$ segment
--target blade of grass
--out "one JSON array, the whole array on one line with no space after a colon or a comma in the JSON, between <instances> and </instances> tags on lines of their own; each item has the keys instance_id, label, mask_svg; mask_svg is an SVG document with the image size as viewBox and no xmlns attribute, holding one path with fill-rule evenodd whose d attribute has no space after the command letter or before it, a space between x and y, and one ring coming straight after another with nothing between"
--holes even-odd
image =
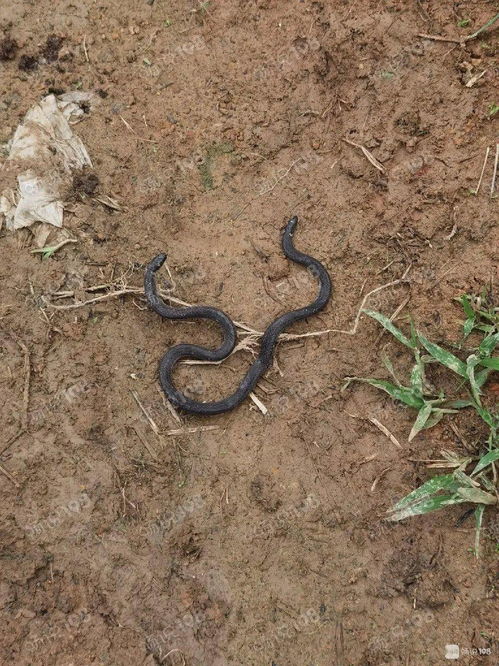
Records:
<instances>
[{"instance_id":1,"label":"blade of grass","mask_svg":"<svg viewBox=\"0 0 499 666\"><path fill-rule=\"evenodd\" d=\"M482 365L489 369L499 371L499 357L496 357L492 358L480 359L480 365Z\"/></svg>"},{"instance_id":2,"label":"blade of grass","mask_svg":"<svg viewBox=\"0 0 499 666\"><path fill-rule=\"evenodd\" d=\"M486 454L480 459L475 468L472 472L472 476L479 473L480 471L484 469L489 465L499 459L499 449L493 449Z\"/></svg>"},{"instance_id":3,"label":"blade of grass","mask_svg":"<svg viewBox=\"0 0 499 666\"><path fill-rule=\"evenodd\" d=\"M487 380L489 375L492 370L489 368L485 368L478 372L475 376L475 380L477 384L480 389L483 387Z\"/></svg>"},{"instance_id":4,"label":"blade of grass","mask_svg":"<svg viewBox=\"0 0 499 666\"><path fill-rule=\"evenodd\" d=\"M417 503L407 507L398 510L388 517L388 520L393 521L399 521L412 516L426 514L440 509L444 507L465 502L466 500L455 495L440 495L438 496L424 499Z\"/></svg>"},{"instance_id":5,"label":"blade of grass","mask_svg":"<svg viewBox=\"0 0 499 666\"><path fill-rule=\"evenodd\" d=\"M499 332L492 335L487 336L480 345L478 349L479 354L482 358L486 358L490 357L495 348L499 343Z\"/></svg>"},{"instance_id":6,"label":"blade of grass","mask_svg":"<svg viewBox=\"0 0 499 666\"><path fill-rule=\"evenodd\" d=\"M475 319L476 315L475 311L471 304L470 298L468 294L464 294L464 295L457 299L461 304L463 308L465 314L468 319Z\"/></svg>"},{"instance_id":7,"label":"blade of grass","mask_svg":"<svg viewBox=\"0 0 499 666\"><path fill-rule=\"evenodd\" d=\"M467 377L467 365L455 356L438 345L429 341L425 336L418 332L418 337L421 343L429 354L440 363L459 375L465 378Z\"/></svg>"},{"instance_id":8,"label":"blade of grass","mask_svg":"<svg viewBox=\"0 0 499 666\"><path fill-rule=\"evenodd\" d=\"M485 489L486 490L495 495L496 491L496 487L492 481L488 477L486 474L488 470L484 470L477 475L476 478Z\"/></svg>"},{"instance_id":9,"label":"blade of grass","mask_svg":"<svg viewBox=\"0 0 499 666\"><path fill-rule=\"evenodd\" d=\"M382 390L389 394L392 398L419 410L423 406L424 402L419 396L415 395L412 389L401 386L396 386L385 380L381 380L365 378L354 377L346 379L350 380L354 380L366 383Z\"/></svg>"},{"instance_id":10,"label":"blade of grass","mask_svg":"<svg viewBox=\"0 0 499 666\"><path fill-rule=\"evenodd\" d=\"M421 358L420 352L416 349L414 350L415 358L415 364L412 369L411 374L410 380L411 386L416 394L421 397L423 396L424 388L424 364Z\"/></svg>"},{"instance_id":11,"label":"blade of grass","mask_svg":"<svg viewBox=\"0 0 499 666\"><path fill-rule=\"evenodd\" d=\"M412 318L411 316L410 321L411 341L412 344L414 348L418 348L418 339L416 327Z\"/></svg>"},{"instance_id":12,"label":"blade of grass","mask_svg":"<svg viewBox=\"0 0 499 666\"><path fill-rule=\"evenodd\" d=\"M489 410L485 408L479 403L473 403L473 405L483 420L493 429L496 427L495 419Z\"/></svg>"},{"instance_id":13,"label":"blade of grass","mask_svg":"<svg viewBox=\"0 0 499 666\"><path fill-rule=\"evenodd\" d=\"M439 423L445 414L450 414L457 413L457 410L453 409L441 408L433 408L432 412L425 425L423 429L428 429L434 426Z\"/></svg>"},{"instance_id":14,"label":"blade of grass","mask_svg":"<svg viewBox=\"0 0 499 666\"><path fill-rule=\"evenodd\" d=\"M385 354L383 354L382 359L385 366L390 374L391 375L398 386L402 386L397 376L396 375L395 370L390 358Z\"/></svg>"},{"instance_id":15,"label":"blade of grass","mask_svg":"<svg viewBox=\"0 0 499 666\"><path fill-rule=\"evenodd\" d=\"M481 392L475 377L475 367L479 364L480 360L476 355L472 354L467 358L466 367L466 372L468 380L470 384L472 394L477 404L481 405L481 400L480 398Z\"/></svg>"},{"instance_id":16,"label":"blade of grass","mask_svg":"<svg viewBox=\"0 0 499 666\"><path fill-rule=\"evenodd\" d=\"M466 319L463 325L463 335L465 339L470 335L473 330L475 326L476 321L474 317Z\"/></svg>"},{"instance_id":17,"label":"blade of grass","mask_svg":"<svg viewBox=\"0 0 499 666\"><path fill-rule=\"evenodd\" d=\"M498 13L488 21L475 32L464 39L465 42L471 40L475 38L484 31L495 23L499 18L499 13Z\"/></svg>"},{"instance_id":18,"label":"blade of grass","mask_svg":"<svg viewBox=\"0 0 499 666\"><path fill-rule=\"evenodd\" d=\"M455 409L457 410L465 408L474 406L474 402L470 400L455 400L447 403L445 404L446 408Z\"/></svg>"},{"instance_id":19,"label":"blade of grass","mask_svg":"<svg viewBox=\"0 0 499 666\"><path fill-rule=\"evenodd\" d=\"M463 470L467 467L465 463L455 470L453 475L455 480L459 487L479 488L479 483L466 474Z\"/></svg>"},{"instance_id":20,"label":"blade of grass","mask_svg":"<svg viewBox=\"0 0 499 666\"><path fill-rule=\"evenodd\" d=\"M466 319L463 325L463 335L465 340L469 336L475 326L476 322L476 314L473 308L469 299L469 296L466 294L459 299L457 299L461 304L466 315Z\"/></svg>"},{"instance_id":21,"label":"blade of grass","mask_svg":"<svg viewBox=\"0 0 499 666\"><path fill-rule=\"evenodd\" d=\"M416 502L435 494L440 491L447 491L454 492L458 489L458 485L452 473L444 475L435 476L410 493L394 505L391 511L400 509L414 502Z\"/></svg>"},{"instance_id":22,"label":"blade of grass","mask_svg":"<svg viewBox=\"0 0 499 666\"><path fill-rule=\"evenodd\" d=\"M443 418L444 414L448 412L448 410L434 409L430 416L426 422L423 429L429 429L433 427L438 424L441 420ZM454 410L450 410L453 412L454 414Z\"/></svg>"},{"instance_id":23,"label":"blade of grass","mask_svg":"<svg viewBox=\"0 0 499 666\"><path fill-rule=\"evenodd\" d=\"M409 348L414 349L414 345L391 321L391 320L379 312L370 310L365 310L364 308L363 312L380 323L384 328L388 331L400 342Z\"/></svg>"},{"instance_id":24,"label":"blade of grass","mask_svg":"<svg viewBox=\"0 0 499 666\"><path fill-rule=\"evenodd\" d=\"M418 415L410 432L408 440L412 441L417 434L424 428L432 412L433 406L429 403L427 403L419 410Z\"/></svg>"}]
</instances>

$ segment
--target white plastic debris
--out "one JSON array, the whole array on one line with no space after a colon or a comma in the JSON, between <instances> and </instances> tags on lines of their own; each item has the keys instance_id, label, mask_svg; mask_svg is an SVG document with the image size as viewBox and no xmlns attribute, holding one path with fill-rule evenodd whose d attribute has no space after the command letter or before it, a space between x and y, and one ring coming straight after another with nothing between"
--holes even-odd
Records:
<instances>
[{"instance_id":1,"label":"white plastic debris","mask_svg":"<svg viewBox=\"0 0 499 666\"><path fill-rule=\"evenodd\" d=\"M7 161L17 162L21 168L24 161L30 165L17 176L18 188L16 192L11 188L4 190L0 198L0 212L5 216L7 229L14 230L29 226L38 221L61 227L63 222L63 203L61 198L64 176L73 170L92 166L91 159L81 139L73 133L71 126L80 121L85 114L85 107L90 110L97 100L95 93L75 91L58 96L48 95L28 111L23 121L18 127L10 143Z\"/></svg>"},{"instance_id":2,"label":"white plastic debris","mask_svg":"<svg viewBox=\"0 0 499 666\"><path fill-rule=\"evenodd\" d=\"M0 197L0 211L4 213L7 220L7 228L16 229L29 226L35 222L45 222L62 228L63 216L63 205L59 198L59 191L51 189L50 179L39 177L32 171L28 171L18 176L18 199L16 205L14 192L10 190L7 196Z\"/></svg>"}]
</instances>

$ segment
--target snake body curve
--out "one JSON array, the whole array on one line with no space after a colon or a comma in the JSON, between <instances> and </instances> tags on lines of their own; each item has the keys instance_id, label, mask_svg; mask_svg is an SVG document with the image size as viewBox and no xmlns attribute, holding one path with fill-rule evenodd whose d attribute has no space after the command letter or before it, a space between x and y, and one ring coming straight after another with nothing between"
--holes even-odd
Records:
<instances>
[{"instance_id":1,"label":"snake body curve","mask_svg":"<svg viewBox=\"0 0 499 666\"><path fill-rule=\"evenodd\" d=\"M282 249L287 258L308 268L312 275L319 280L319 292L317 298L309 305L283 314L273 321L265 331L262 337L259 354L233 394L221 400L208 402L201 402L188 398L174 386L171 376L176 364L183 359L189 359L218 362L227 358L236 345L236 329L231 319L222 311L210 306L174 307L166 305L157 292L155 273L163 264L166 259L166 254L158 254L146 267L144 282L144 290L148 304L153 310L164 318L181 320L203 318L215 321L222 328L223 342L216 350L190 344L179 344L168 350L161 360L159 366L160 383L167 398L175 406L187 412L204 415L213 415L229 411L237 406L246 398L269 367L272 361L274 349L279 335L292 324L315 314L324 308L331 296L331 282L327 270L318 260L299 251L293 245L293 235L298 219L295 215L285 226L282 236Z\"/></svg>"}]
</instances>

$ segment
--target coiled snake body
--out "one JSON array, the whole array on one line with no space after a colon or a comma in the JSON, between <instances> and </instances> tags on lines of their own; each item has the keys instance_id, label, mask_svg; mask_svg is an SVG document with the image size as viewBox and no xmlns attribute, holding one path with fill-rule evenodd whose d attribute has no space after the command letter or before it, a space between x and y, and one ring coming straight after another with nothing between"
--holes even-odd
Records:
<instances>
[{"instance_id":1,"label":"coiled snake body","mask_svg":"<svg viewBox=\"0 0 499 666\"><path fill-rule=\"evenodd\" d=\"M239 405L250 393L272 362L274 348L279 335L292 324L315 314L324 308L331 296L331 284L329 275L324 266L317 260L295 249L293 242L293 235L298 219L295 215L285 226L282 237L282 249L287 258L306 267L318 279L320 287L318 296L311 305L285 313L272 322L265 331L261 341L260 352L238 387L232 395L219 401L201 402L189 398L174 387L171 377L174 368L181 359L190 359L219 362L229 356L236 344L236 329L231 319L222 311L213 307L197 306L179 308L166 305L157 292L155 273L163 264L166 259L166 254L158 254L146 267L144 283L144 289L148 305L160 315L168 319L190 319L201 318L213 320L220 325L224 338L222 344L215 350L191 344L179 344L168 350L161 360L159 366L160 383L166 396L173 405L187 412L205 415L213 415L228 411Z\"/></svg>"}]
</instances>

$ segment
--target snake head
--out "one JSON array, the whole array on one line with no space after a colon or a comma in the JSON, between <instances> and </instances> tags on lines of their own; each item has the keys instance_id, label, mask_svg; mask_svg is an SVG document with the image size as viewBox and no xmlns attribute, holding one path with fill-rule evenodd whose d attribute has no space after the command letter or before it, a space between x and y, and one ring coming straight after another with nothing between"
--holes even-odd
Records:
<instances>
[{"instance_id":1,"label":"snake head","mask_svg":"<svg viewBox=\"0 0 499 666\"><path fill-rule=\"evenodd\" d=\"M149 271L155 272L161 268L161 267L164 263L166 261L167 255L163 253L159 254L148 264L147 269Z\"/></svg>"},{"instance_id":2,"label":"snake head","mask_svg":"<svg viewBox=\"0 0 499 666\"><path fill-rule=\"evenodd\" d=\"M285 235L293 236L292 235L298 222L298 217L295 215L288 221L283 231Z\"/></svg>"}]
</instances>

